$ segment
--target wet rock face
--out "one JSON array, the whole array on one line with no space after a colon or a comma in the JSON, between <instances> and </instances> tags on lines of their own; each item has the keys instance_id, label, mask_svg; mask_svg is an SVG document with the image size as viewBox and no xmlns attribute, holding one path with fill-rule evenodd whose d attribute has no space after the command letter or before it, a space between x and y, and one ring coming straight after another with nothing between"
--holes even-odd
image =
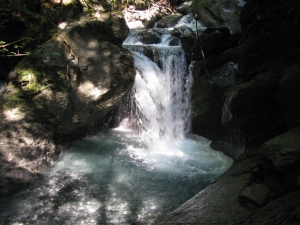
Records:
<instances>
[{"instance_id":1,"label":"wet rock face","mask_svg":"<svg viewBox=\"0 0 300 225\"><path fill-rule=\"evenodd\" d=\"M300 3L296 0L290 0L282 2L276 2L269 0L260 1L259 3L254 0L249 0L243 8L240 18L241 28L241 36L238 53L239 57L239 66L240 74L242 79L248 79L256 75L261 71L265 70L274 72L273 76L280 76L280 74L284 68L298 63L298 58L300 51L300 49L294 46L298 46L299 38L299 34L298 30L300 23L298 16L300 8Z\"/></svg>"},{"instance_id":2,"label":"wet rock face","mask_svg":"<svg viewBox=\"0 0 300 225\"><path fill-rule=\"evenodd\" d=\"M230 35L229 29L223 28L208 28L200 35L198 40L194 41L194 45L189 49L184 37L183 40L183 46L187 53L191 53L193 55L192 60L196 60L193 66L193 75L194 79L193 92L193 103L192 128L193 132L200 135L208 138L212 140L211 147L222 151L231 157L236 157L241 153L237 151L237 141L233 132L222 125L222 119L223 95L229 88L235 84L238 71L235 57L234 55L236 43L234 40L235 37ZM190 52L192 48L192 53Z\"/></svg>"},{"instance_id":3,"label":"wet rock face","mask_svg":"<svg viewBox=\"0 0 300 225\"><path fill-rule=\"evenodd\" d=\"M240 29L239 16L242 8L246 1L240 0L215 1L209 0L194 0L192 5L194 13L197 13L198 20L202 22L204 26L217 28L227 26L231 33L235 33Z\"/></svg>"},{"instance_id":4,"label":"wet rock face","mask_svg":"<svg viewBox=\"0 0 300 225\"><path fill-rule=\"evenodd\" d=\"M234 129L236 133L239 137L244 147L252 147L261 145L265 141L285 131L287 127L285 122L281 113L281 109L274 97L274 95L277 89L276 83L263 75L255 80L247 83L242 83L235 86L228 90L225 95L225 102L223 108L223 112L222 123L229 128Z\"/></svg>"},{"instance_id":5,"label":"wet rock face","mask_svg":"<svg viewBox=\"0 0 300 225\"><path fill-rule=\"evenodd\" d=\"M175 26L182 17L182 15L170 15L168 16L167 16L157 22L157 27L160 28L169 28Z\"/></svg>"},{"instance_id":6,"label":"wet rock face","mask_svg":"<svg viewBox=\"0 0 300 225\"><path fill-rule=\"evenodd\" d=\"M246 147L253 146L259 146L268 140L296 126L299 126L298 108L299 96L298 89L293 84L298 81L299 69L299 65L296 55L300 55L300 48L295 48L297 36L296 31L300 24L299 20L296 18L300 9L300 3L292 0L274 4L270 0L260 1L257 5L255 0L248 0L241 13L241 30L239 44L237 51L239 72L239 85L231 89L226 93L225 102L223 110L223 124L235 130ZM288 16L281 14L284 10L289 11Z\"/></svg>"},{"instance_id":7,"label":"wet rock face","mask_svg":"<svg viewBox=\"0 0 300 225\"><path fill-rule=\"evenodd\" d=\"M124 19L117 14L111 13L106 19L96 18L89 16L82 16L79 20L72 23L56 37L43 45L30 56L25 58L10 74L6 88L2 96L1 107L2 120L0 137L1 139L0 154L3 167L18 166L20 161L28 168L42 172L55 159L55 155L60 153L59 145L66 145L73 139L85 135L100 126L97 121L121 100L131 88L134 82L135 70L132 56L127 50L122 48L121 44L129 32Z\"/></svg>"}]
</instances>

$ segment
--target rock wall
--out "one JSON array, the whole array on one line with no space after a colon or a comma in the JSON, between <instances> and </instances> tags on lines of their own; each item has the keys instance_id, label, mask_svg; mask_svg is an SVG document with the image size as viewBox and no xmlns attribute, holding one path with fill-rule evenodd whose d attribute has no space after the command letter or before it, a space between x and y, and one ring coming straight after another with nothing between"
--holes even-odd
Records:
<instances>
[{"instance_id":1,"label":"rock wall","mask_svg":"<svg viewBox=\"0 0 300 225\"><path fill-rule=\"evenodd\" d=\"M95 17L91 14L87 13L69 25L54 38L43 45L32 54L22 60L9 75L6 87L1 100L0 150L1 162L0 187L2 191L7 191L11 185L30 182L36 175L32 172L43 172L60 153L63 148L72 140L92 132L99 127L98 121L123 98L133 85L135 74L134 62L130 52L122 48L121 44L128 34L129 30L123 17L119 13L109 12L102 12L100 17Z\"/></svg>"},{"instance_id":2,"label":"rock wall","mask_svg":"<svg viewBox=\"0 0 300 225\"><path fill-rule=\"evenodd\" d=\"M209 186L194 197L167 216L160 224L272 224L276 225L300 223L299 168L300 153L299 140L299 90L299 64L297 56L300 50L297 43L299 22L300 2L293 0L278 2L267 0L248 0L242 11L240 19L241 29L238 46L235 51L238 62L238 75L236 84L226 91L222 122L229 128L234 130L238 138L244 146L245 152L236 159L231 168L218 178Z\"/></svg>"},{"instance_id":3,"label":"rock wall","mask_svg":"<svg viewBox=\"0 0 300 225\"><path fill-rule=\"evenodd\" d=\"M211 147L223 152L231 157L235 158L240 154L239 150L239 144L233 131L223 126L222 121L222 109L224 102L223 97L226 91L236 83L236 77L238 76L237 61L235 54L237 42L237 35L230 35L229 29L223 28L208 28L200 34L198 40L195 41L193 49L193 75L194 79L193 92L193 103L192 126L193 133L206 137L212 140Z\"/></svg>"},{"instance_id":4,"label":"rock wall","mask_svg":"<svg viewBox=\"0 0 300 225\"><path fill-rule=\"evenodd\" d=\"M227 92L224 108L223 124L237 131L237 133L243 141L245 147L259 146L264 142L277 135L289 129L299 125L300 118L297 116L300 112L299 107L300 98L299 92L294 85L299 81L299 63L297 57L300 53L300 49L297 46L298 38L297 29L300 21L296 18L299 11L300 3L297 1L287 1L275 4L271 1L265 0L258 3L254 1L248 1L241 14L241 25L242 27L238 50L239 80L239 84ZM285 10L289 12L287 16L282 13Z\"/></svg>"}]
</instances>

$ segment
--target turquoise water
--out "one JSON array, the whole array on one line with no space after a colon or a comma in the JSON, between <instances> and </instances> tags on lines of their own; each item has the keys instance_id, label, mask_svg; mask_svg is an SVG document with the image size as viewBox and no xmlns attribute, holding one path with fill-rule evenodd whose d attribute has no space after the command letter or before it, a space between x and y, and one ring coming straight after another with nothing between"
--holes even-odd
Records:
<instances>
[{"instance_id":1,"label":"turquoise water","mask_svg":"<svg viewBox=\"0 0 300 225\"><path fill-rule=\"evenodd\" d=\"M152 224L203 189L232 164L232 160L221 153L210 149L208 140L194 135L176 142L168 143L157 143L145 149L142 144L140 137L133 132L112 130L106 130L94 136L73 143L71 147L45 176L42 180L15 196L0 202L0 224L143 224Z\"/></svg>"}]
</instances>

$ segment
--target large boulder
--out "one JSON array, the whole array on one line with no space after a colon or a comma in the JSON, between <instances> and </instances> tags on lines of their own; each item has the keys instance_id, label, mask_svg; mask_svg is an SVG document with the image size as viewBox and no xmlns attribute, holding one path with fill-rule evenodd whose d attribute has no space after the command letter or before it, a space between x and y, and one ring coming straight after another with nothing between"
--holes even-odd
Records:
<instances>
[{"instance_id":1,"label":"large boulder","mask_svg":"<svg viewBox=\"0 0 300 225\"><path fill-rule=\"evenodd\" d=\"M194 13L194 15L197 14L197 19L202 22L203 25L207 27L213 27L215 28L224 27L224 26L229 28L231 33L234 33L240 29L239 17L241 10L245 3L245 1L241 0L214 1L210 0L193 0L192 6Z\"/></svg>"},{"instance_id":2,"label":"large boulder","mask_svg":"<svg viewBox=\"0 0 300 225\"><path fill-rule=\"evenodd\" d=\"M259 146L268 140L300 124L299 113L299 91L297 87L300 69L297 57L300 53L300 49L296 47L298 42L297 35L297 30L300 24L299 20L295 19L300 8L299 2L292 0L274 4L269 0L265 0L260 4L256 4L256 1L248 0L241 13L241 30L239 44L237 51L238 59L239 76L238 78L239 84L226 93L223 118L223 123L227 126L235 130L244 143L245 147L254 146ZM289 16L282 15L282 11L289 10ZM276 29L279 22L284 29ZM273 4L271 8L269 4ZM256 12L260 12L259 16Z\"/></svg>"},{"instance_id":3,"label":"large boulder","mask_svg":"<svg viewBox=\"0 0 300 225\"><path fill-rule=\"evenodd\" d=\"M157 22L157 27L160 28L170 28L175 26L183 16L181 15L170 15L168 16L167 16Z\"/></svg>"},{"instance_id":4,"label":"large boulder","mask_svg":"<svg viewBox=\"0 0 300 225\"><path fill-rule=\"evenodd\" d=\"M31 55L27 57L10 73L5 91L2 97L1 106L1 116L0 137L1 141L0 154L3 167L20 166L37 171L43 171L46 167L60 152L60 146L65 146L73 139L83 136L97 128L97 121L116 105L131 88L134 82L135 72L133 58L128 50L122 48L121 44L128 34L129 30L122 16L116 13L112 13L106 16L102 14L103 18L98 18L88 15L82 16L79 20L72 23L67 27L56 37L44 44Z\"/></svg>"},{"instance_id":5,"label":"large boulder","mask_svg":"<svg viewBox=\"0 0 300 225\"><path fill-rule=\"evenodd\" d=\"M245 188L241 193L239 197L239 200L241 204L246 206L250 204L250 206L251 208L251 205L258 206L263 206L267 201L268 200L270 191L269 190L264 184L254 184L250 186Z\"/></svg>"},{"instance_id":6,"label":"large boulder","mask_svg":"<svg viewBox=\"0 0 300 225\"><path fill-rule=\"evenodd\" d=\"M286 124L281 113L281 109L274 96L277 90L276 81L272 80L268 75L261 74L261 76L254 80L254 79L249 82L240 83L229 89L225 95L225 102L223 108L223 114L222 121L224 125L234 130L238 136L244 147L252 147L259 146L266 141L273 137L287 130Z\"/></svg>"},{"instance_id":7,"label":"large boulder","mask_svg":"<svg viewBox=\"0 0 300 225\"><path fill-rule=\"evenodd\" d=\"M277 170L281 172L285 172L292 169L297 170L300 157L300 127L297 127L266 142L262 146L259 151L259 154L272 162L272 164L275 168Z\"/></svg>"},{"instance_id":8,"label":"large boulder","mask_svg":"<svg viewBox=\"0 0 300 225\"><path fill-rule=\"evenodd\" d=\"M264 71L270 71L273 77L280 77L281 74L285 74L287 69L299 64L298 57L300 53L298 33L300 22L298 19L298 13L300 9L300 2L296 0L290 0L282 2L275 2L271 0L264 0L259 4L254 0L248 0L241 12L240 20L241 26L241 37L239 43L238 55L239 55L238 61L241 78L249 80L251 78ZM277 28L279 24L281 28ZM286 14L282 12L289 12Z\"/></svg>"}]
</instances>

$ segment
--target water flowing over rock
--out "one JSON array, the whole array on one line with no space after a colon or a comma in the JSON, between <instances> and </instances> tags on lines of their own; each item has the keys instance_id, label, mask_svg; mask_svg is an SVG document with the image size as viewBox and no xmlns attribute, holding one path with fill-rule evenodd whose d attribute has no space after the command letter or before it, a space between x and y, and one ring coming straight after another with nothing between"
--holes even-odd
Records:
<instances>
[{"instance_id":1,"label":"water flowing over rock","mask_svg":"<svg viewBox=\"0 0 300 225\"><path fill-rule=\"evenodd\" d=\"M211 182L232 164L232 159L217 151L212 150L209 146L210 141L200 136L189 134L191 125L191 88L193 83L192 66L188 67L185 58L185 54L180 45L180 39L162 30L153 30L146 33L134 30L124 42L123 46L132 52L136 69L136 76L132 90L122 102L129 103L122 110L126 117L115 130L104 130L94 135L72 143L70 148L46 174L44 178L16 196L1 201L0 208L0 222L19 223L33 223L37 222L50 223L114 224L153 224L177 206L188 199ZM62 37L69 43L74 40L80 43L71 48L76 62L85 65L84 71L80 72L80 81L89 81L87 85L81 86L82 82L76 83L78 76L74 79L70 71L70 93L74 94L69 98L73 107L67 110L67 115L58 127L58 131L66 132L73 129L76 125L69 124L68 115L77 112L76 102L83 99L85 93L90 93L84 100L87 104L106 103L106 95L103 102L92 94L103 94L96 92L89 92L92 81L106 81L106 77L102 74L97 74L91 63L87 65L84 56L89 56L98 43L92 42L87 42L88 48L78 48L84 46L85 42L81 42L81 37L90 38L90 33L77 34L82 28L76 28L71 39L68 35ZM120 69L118 61L113 61L114 57L118 57L118 52L101 42L101 50L115 63L108 68L104 65L98 70ZM80 111L77 118L80 122L91 117L99 111L87 112L81 116ZM121 56L125 53L124 60L129 63L131 59L129 52L123 49ZM90 68L93 75L98 75L102 80L97 80L98 76L88 80ZM84 105L80 104L80 110L85 110ZM100 59L109 62L104 56ZM118 75L123 71L114 72ZM131 128L130 132L123 129ZM123 76L118 76L119 82ZM112 86L119 86L113 82ZM21 200L26 196L26 201ZM7 175L13 172L7 171ZM73 89L78 92L73 93ZM85 118L85 114L90 117Z\"/></svg>"},{"instance_id":2,"label":"water flowing over rock","mask_svg":"<svg viewBox=\"0 0 300 225\"><path fill-rule=\"evenodd\" d=\"M299 65L298 61L299 49L296 45L297 34L299 23L297 17L300 5L298 1L275 2L267 0L262 1L248 0L243 8L240 19L241 23L241 32L238 38L238 47L233 51L238 63L237 83L224 94L223 121L224 125L234 130L236 135L246 151L241 154L234 163L232 167L207 188L167 216L160 224L248 224L298 224L300 220L299 207L300 203L299 186L299 166L297 141L293 141L298 135L299 119L299 109L298 105L299 99L298 89ZM226 182L232 182L227 187ZM238 188L231 192L234 187ZM277 24L281 24L280 29Z\"/></svg>"},{"instance_id":3,"label":"water flowing over rock","mask_svg":"<svg viewBox=\"0 0 300 225\"><path fill-rule=\"evenodd\" d=\"M176 43L170 34L160 34L159 43L153 43L149 44L137 30L131 34L124 42L123 46L132 51L135 59L135 65L137 69L137 74L132 96L134 100L134 110L131 114L135 115L131 117L132 123L139 129L147 143L154 143L163 140L170 141L183 138L186 133L190 131L191 99L191 88L193 81L190 73L188 73L184 52L180 46L180 41ZM151 57L149 58L142 54L146 50L151 52Z\"/></svg>"},{"instance_id":4,"label":"water flowing over rock","mask_svg":"<svg viewBox=\"0 0 300 225\"><path fill-rule=\"evenodd\" d=\"M103 13L100 18L87 15L83 16L69 25L56 37L44 44L30 56L26 57L9 75L8 83L2 97L1 144L1 157L4 167L21 166L42 172L46 165L52 162L61 151L58 145L66 145L73 139L85 135L100 125L96 122L121 100L131 88L135 77L135 70L132 57L129 51L120 46L126 37L129 30L123 17L116 13Z\"/></svg>"}]
</instances>

